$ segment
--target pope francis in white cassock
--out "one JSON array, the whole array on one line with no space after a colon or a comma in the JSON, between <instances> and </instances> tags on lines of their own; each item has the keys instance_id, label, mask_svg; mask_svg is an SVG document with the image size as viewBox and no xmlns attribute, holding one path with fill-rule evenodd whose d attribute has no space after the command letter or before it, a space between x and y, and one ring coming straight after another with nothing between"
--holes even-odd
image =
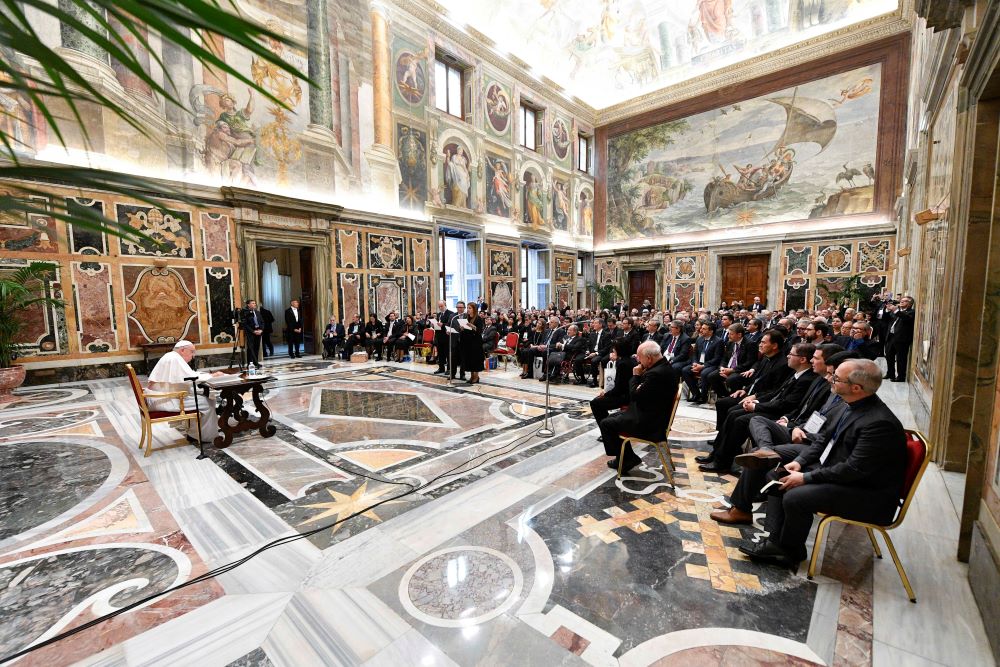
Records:
<instances>
[{"instance_id":1,"label":"pope francis in white cassock","mask_svg":"<svg viewBox=\"0 0 1000 667\"><path fill-rule=\"evenodd\" d=\"M222 375L222 372L206 373L195 371L190 365L195 355L195 346L189 341L181 340L157 362L148 377L147 401L150 410L179 411L178 398L154 398L149 393L161 393L187 391L188 395L184 399L185 411L193 412L195 408L195 400L192 390L192 382L184 378L197 377L199 381ZM200 440L211 443L218 433L218 420L213 399L204 397L199 399L198 405L200 414L201 427ZM188 438L193 438L189 431Z\"/></svg>"}]
</instances>

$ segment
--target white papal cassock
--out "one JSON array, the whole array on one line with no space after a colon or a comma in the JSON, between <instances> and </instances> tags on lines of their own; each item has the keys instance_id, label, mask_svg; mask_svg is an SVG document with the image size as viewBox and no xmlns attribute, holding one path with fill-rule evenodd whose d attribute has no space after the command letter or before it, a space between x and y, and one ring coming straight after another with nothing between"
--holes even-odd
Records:
<instances>
[{"instance_id":1,"label":"white papal cassock","mask_svg":"<svg viewBox=\"0 0 1000 667\"><path fill-rule=\"evenodd\" d=\"M188 341L180 341L173 350L167 353L157 362L148 378L148 388L150 392L159 393L187 391L188 395L184 400L185 411L195 411L195 402L191 382L184 379L197 376L199 381L211 378L210 374L196 372L176 350L186 345L191 346ZM201 440L211 442L218 433L218 419L213 399L202 396L197 403L201 417ZM178 398L147 398L150 410L178 411ZM193 429L189 425L189 433Z\"/></svg>"}]
</instances>

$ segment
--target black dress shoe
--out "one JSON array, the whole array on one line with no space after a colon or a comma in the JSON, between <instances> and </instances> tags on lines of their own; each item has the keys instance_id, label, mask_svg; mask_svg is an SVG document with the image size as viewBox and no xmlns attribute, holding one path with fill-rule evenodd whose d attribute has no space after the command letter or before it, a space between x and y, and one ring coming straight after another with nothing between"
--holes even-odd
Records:
<instances>
[{"instance_id":1,"label":"black dress shoe","mask_svg":"<svg viewBox=\"0 0 1000 667\"><path fill-rule=\"evenodd\" d=\"M719 475L727 474L731 472L730 467L726 466L725 467L715 462L707 464L699 465L698 467L700 471L705 472L715 473Z\"/></svg>"},{"instance_id":2,"label":"black dress shoe","mask_svg":"<svg viewBox=\"0 0 1000 667\"><path fill-rule=\"evenodd\" d=\"M739 551L749 557L752 561L756 562L771 563L795 569L797 569L800 559L796 559L781 547L768 540L751 547L740 546Z\"/></svg>"},{"instance_id":3,"label":"black dress shoe","mask_svg":"<svg viewBox=\"0 0 1000 667\"><path fill-rule=\"evenodd\" d=\"M435 374L434 375L440 374L444 374L446 371L443 369L438 369L431 374Z\"/></svg>"},{"instance_id":4,"label":"black dress shoe","mask_svg":"<svg viewBox=\"0 0 1000 667\"><path fill-rule=\"evenodd\" d=\"M591 388L596 388L598 387L598 383L596 382L591 382L586 385Z\"/></svg>"},{"instance_id":5,"label":"black dress shoe","mask_svg":"<svg viewBox=\"0 0 1000 667\"><path fill-rule=\"evenodd\" d=\"M706 464L714 462L715 459L713 454L708 454L706 455L700 455L695 457L695 461L700 464Z\"/></svg>"},{"instance_id":6,"label":"black dress shoe","mask_svg":"<svg viewBox=\"0 0 1000 667\"><path fill-rule=\"evenodd\" d=\"M621 473L624 474L629 471L630 471L641 463L641 459L638 457L631 459L626 459L621 468Z\"/></svg>"},{"instance_id":7,"label":"black dress shoe","mask_svg":"<svg viewBox=\"0 0 1000 667\"><path fill-rule=\"evenodd\" d=\"M613 469L617 469L619 463L617 458L613 458L606 463L608 467Z\"/></svg>"}]
</instances>

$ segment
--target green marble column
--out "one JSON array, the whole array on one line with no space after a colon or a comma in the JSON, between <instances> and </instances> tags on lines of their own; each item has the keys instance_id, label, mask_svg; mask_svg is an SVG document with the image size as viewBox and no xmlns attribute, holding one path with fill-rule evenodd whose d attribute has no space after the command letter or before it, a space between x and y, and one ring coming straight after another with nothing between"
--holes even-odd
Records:
<instances>
[{"instance_id":1,"label":"green marble column","mask_svg":"<svg viewBox=\"0 0 1000 667\"><path fill-rule=\"evenodd\" d=\"M61 41L63 47L84 53L100 60L105 63L110 64L109 54L83 34L71 26L64 23L60 25ZM100 22L79 3L87 0L80 0L76 2L72 0L59 0L58 5L61 10L77 19L81 23L92 29L106 33L100 26Z\"/></svg>"},{"instance_id":2,"label":"green marble column","mask_svg":"<svg viewBox=\"0 0 1000 667\"><path fill-rule=\"evenodd\" d=\"M306 3L308 11L308 74L314 85L309 90L309 107L311 124L333 129L332 87L329 20L327 0L310 0Z\"/></svg>"}]
</instances>

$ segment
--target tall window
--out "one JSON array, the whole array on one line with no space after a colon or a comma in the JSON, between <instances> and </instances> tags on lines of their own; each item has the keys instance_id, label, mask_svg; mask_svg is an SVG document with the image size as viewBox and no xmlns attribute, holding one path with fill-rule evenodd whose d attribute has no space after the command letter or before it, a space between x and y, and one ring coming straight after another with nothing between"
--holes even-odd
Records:
<instances>
[{"instance_id":1,"label":"tall window","mask_svg":"<svg viewBox=\"0 0 1000 667\"><path fill-rule=\"evenodd\" d=\"M447 62L439 57L435 62L435 104L436 108L458 118L463 118L463 70L455 63Z\"/></svg>"},{"instance_id":2,"label":"tall window","mask_svg":"<svg viewBox=\"0 0 1000 667\"><path fill-rule=\"evenodd\" d=\"M482 242L478 239L465 239L446 237L444 245L445 255L445 298L450 308L454 308L455 304L460 300L468 302L478 300L482 294L482 287L483 283L481 254Z\"/></svg>"},{"instance_id":3,"label":"tall window","mask_svg":"<svg viewBox=\"0 0 1000 667\"><path fill-rule=\"evenodd\" d=\"M590 173L591 157L591 147L592 141L591 137L582 134L578 136L578 146L577 167L581 171Z\"/></svg>"},{"instance_id":4,"label":"tall window","mask_svg":"<svg viewBox=\"0 0 1000 667\"><path fill-rule=\"evenodd\" d=\"M526 104L521 104L520 109L520 114L521 126L520 145L531 150L536 151L538 146L539 114L538 110Z\"/></svg>"},{"instance_id":5,"label":"tall window","mask_svg":"<svg viewBox=\"0 0 1000 667\"><path fill-rule=\"evenodd\" d=\"M550 295L550 253L548 249L529 249L527 251L527 285L528 307L545 308L551 300Z\"/></svg>"}]
</instances>

